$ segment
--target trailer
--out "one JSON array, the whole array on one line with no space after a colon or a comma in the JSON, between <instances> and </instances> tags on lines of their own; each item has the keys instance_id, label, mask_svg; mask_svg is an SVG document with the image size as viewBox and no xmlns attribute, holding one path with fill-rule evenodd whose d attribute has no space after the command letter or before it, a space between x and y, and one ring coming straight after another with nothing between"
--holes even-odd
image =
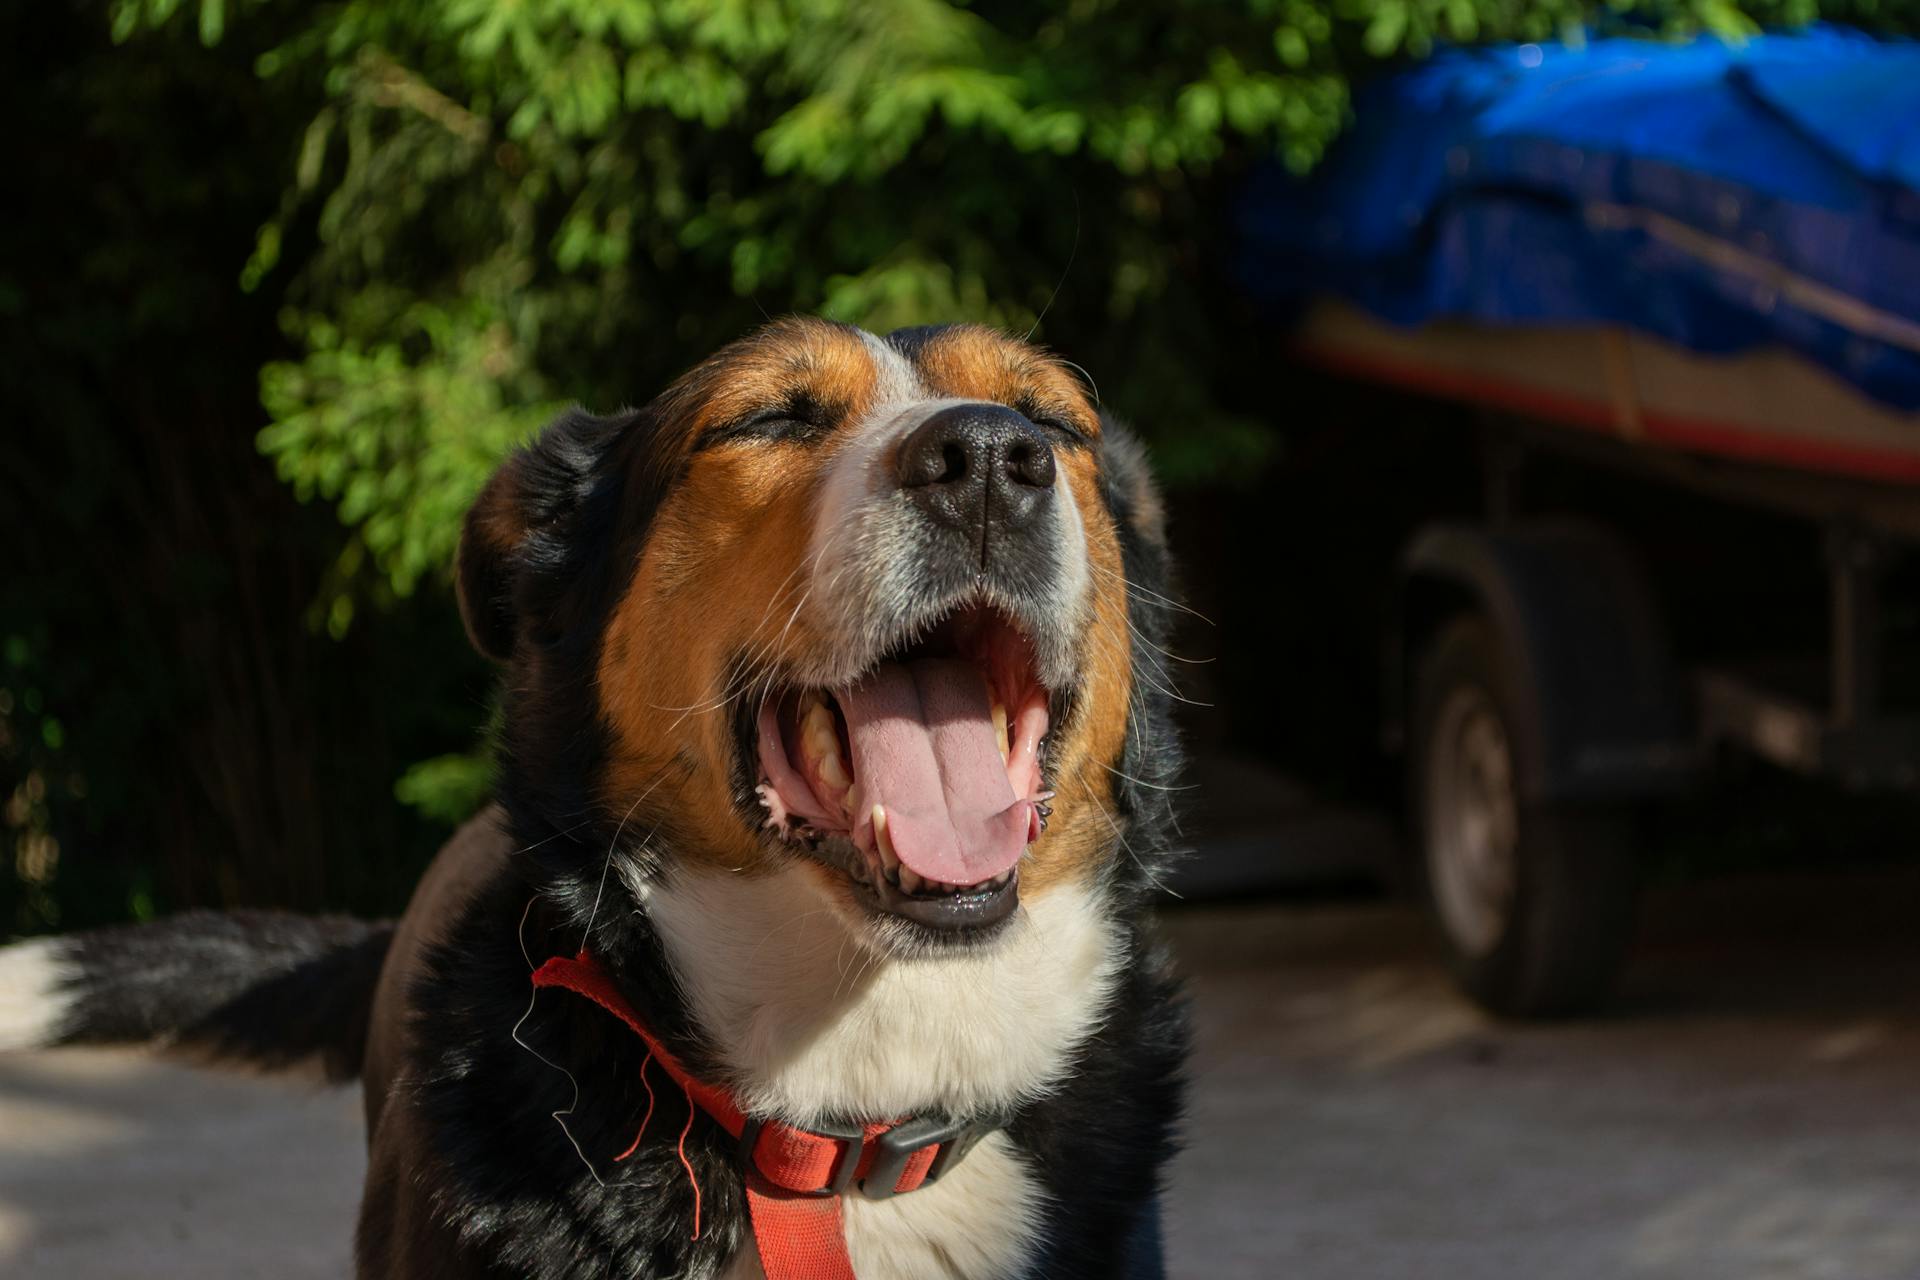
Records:
<instances>
[{"instance_id":1,"label":"trailer","mask_svg":"<svg viewBox=\"0 0 1920 1280\"><path fill-rule=\"evenodd\" d=\"M1603 998L1622 958L1635 896L1634 807L1696 786L1731 753L1858 790L1920 787L1920 709L1888 644L1887 581L1920 542L1920 140L1920 48L1826 28L1732 45L1611 39L1445 54L1364 94L1352 136L1310 184L1273 175L1250 196L1243 215L1248 287L1274 307L1291 357L1339 376L1473 408L1484 488L1478 516L1416 528L1398 557L1382 665L1385 744L1403 761L1414 873L1458 980L1488 1009L1521 1017L1588 1009ZM1798 520L1826 548L1825 636L1779 662L1677 652L1651 578L1658 549L1620 537L1605 506L1572 519L1524 501L1531 458L1704 498L1714 511L1751 508Z\"/></svg>"}]
</instances>

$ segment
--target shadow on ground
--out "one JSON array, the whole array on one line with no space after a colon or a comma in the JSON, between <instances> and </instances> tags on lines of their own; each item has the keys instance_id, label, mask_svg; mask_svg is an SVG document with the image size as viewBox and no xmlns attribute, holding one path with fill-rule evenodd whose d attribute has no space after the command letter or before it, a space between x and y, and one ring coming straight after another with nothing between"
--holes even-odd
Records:
<instances>
[{"instance_id":1,"label":"shadow on ground","mask_svg":"<svg viewBox=\"0 0 1920 1280\"><path fill-rule=\"evenodd\" d=\"M1199 1041L1188 1141L1169 1190L1171 1273L1182 1280L1671 1277L1675 1280L1920 1280L1920 929L1920 876L1851 873L1697 885L1660 892L1646 906L1642 939L1616 1011L1605 1018L1534 1028L1493 1024L1459 1001L1434 963L1417 919L1396 904L1211 906L1169 911L1165 926L1191 979ZM0 1060L0 1272L23 1280L269 1276L289 1280L344 1276L361 1159L358 1102L352 1093L192 1071L124 1053L65 1051Z\"/></svg>"},{"instance_id":2,"label":"shadow on ground","mask_svg":"<svg viewBox=\"0 0 1920 1280\"><path fill-rule=\"evenodd\" d=\"M1920 1278L1920 948L1920 880L1910 875L1850 874L1699 885L1659 893L1645 907L1640 945L1615 1011L1604 1018L1547 1026L1500 1026L1458 1002L1435 967L1418 923L1399 907L1327 908L1306 914L1218 908L1170 913L1168 927L1192 975L1200 1046L1188 1149L1174 1182L1169 1222L1176 1276L1557 1278Z\"/></svg>"}]
</instances>

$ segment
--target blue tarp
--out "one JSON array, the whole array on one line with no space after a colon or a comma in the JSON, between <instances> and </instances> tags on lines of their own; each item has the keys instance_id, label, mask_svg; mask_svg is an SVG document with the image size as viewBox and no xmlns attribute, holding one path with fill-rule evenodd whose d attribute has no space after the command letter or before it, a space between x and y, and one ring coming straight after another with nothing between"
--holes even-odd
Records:
<instances>
[{"instance_id":1,"label":"blue tarp","mask_svg":"<svg viewBox=\"0 0 1920 1280\"><path fill-rule=\"evenodd\" d=\"M1245 280L1258 295L1282 304L1325 292L1343 296L1400 325L1451 316L1510 326L1608 322L1635 327L1702 352L1725 352L1773 342L1799 351L1875 397L1902 408L1920 408L1920 44L1822 27L1730 44L1706 38L1679 45L1623 38L1444 52L1413 69L1377 80L1357 98L1355 126L1308 183L1274 170L1256 179L1241 210Z\"/></svg>"}]
</instances>

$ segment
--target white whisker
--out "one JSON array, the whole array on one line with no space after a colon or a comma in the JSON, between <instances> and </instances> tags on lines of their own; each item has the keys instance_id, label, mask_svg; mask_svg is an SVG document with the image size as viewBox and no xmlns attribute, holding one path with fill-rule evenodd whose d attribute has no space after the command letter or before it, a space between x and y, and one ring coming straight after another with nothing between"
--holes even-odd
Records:
<instances>
[{"instance_id":1,"label":"white whisker","mask_svg":"<svg viewBox=\"0 0 1920 1280\"><path fill-rule=\"evenodd\" d=\"M1175 793L1197 790L1199 784L1192 784L1173 786L1158 784L1136 778L1110 766L1102 765L1107 772L1128 782L1160 792Z\"/></svg>"},{"instance_id":2,"label":"white whisker","mask_svg":"<svg viewBox=\"0 0 1920 1280\"><path fill-rule=\"evenodd\" d=\"M1124 849L1147 878L1149 882L1161 891L1175 898L1184 900L1182 895L1173 890L1160 879L1142 858L1133 850L1112 813L1089 793L1086 798L1093 807L1101 813Z\"/></svg>"}]
</instances>

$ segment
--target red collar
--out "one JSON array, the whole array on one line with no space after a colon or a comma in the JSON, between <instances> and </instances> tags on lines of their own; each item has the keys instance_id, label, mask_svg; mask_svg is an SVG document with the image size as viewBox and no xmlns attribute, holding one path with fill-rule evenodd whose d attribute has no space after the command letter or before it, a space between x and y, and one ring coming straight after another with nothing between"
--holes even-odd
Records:
<instances>
[{"instance_id":1,"label":"red collar","mask_svg":"<svg viewBox=\"0 0 1920 1280\"><path fill-rule=\"evenodd\" d=\"M914 1190L939 1178L981 1138L1004 1123L999 1118L965 1125L932 1116L822 1130L801 1129L779 1120L748 1116L726 1090L697 1079L641 1020L597 959L584 949L575 958L552 957L531 975L535 988L558 987L586 997L620 1019L646 1044L650 1057L680 1086L690 1102L738 1140L755 1242L767 1280L855 1280L842 1229L840 1196L855 1186L870 1199ZM696 1181L695 1236L699 1235L699 1189Z\"/></svg>"}]
</instances>

